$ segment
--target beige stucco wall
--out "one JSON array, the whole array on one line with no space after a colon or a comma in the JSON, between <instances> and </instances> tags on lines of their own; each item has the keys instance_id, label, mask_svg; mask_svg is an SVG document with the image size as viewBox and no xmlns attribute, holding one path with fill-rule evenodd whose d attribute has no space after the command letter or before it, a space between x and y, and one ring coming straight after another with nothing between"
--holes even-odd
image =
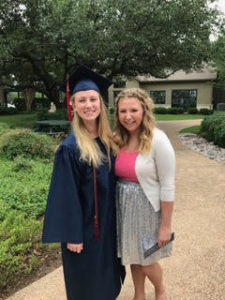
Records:
<instances>
[{"instance_id":1,"label":"beige stucco wall","mask_svg":"<svg viewBox=\"0 0 225 300\"><path fill-rule=\"evenodd\" d=\"M115 101L114 92L119 92L123 89L121 88L114 88L113 84L108 90L108 100L109 98L108 105L109 107L113 107L115 103L114 103ZM138 89L139 85L139 82L136 80L128 80L127 79L125 88L132 88L137 87Z\"/></svg>"},{"instance_id":2,"label":"beige stucco wall","mask_svg":"<svg viewBox=\"0 0 225 300\"><path fill-rule=\"evenodd\" d=\"M165 90L166 92L166 104L161 106L171 107L172 95L172 90L187 89L192 89L197 90L197 108L211 108L212 98L212 90L213 86L212 82L184 82L176 83L172 82L168 83L163 82L164 83L142 83L141 82L140 87L144 89L149 93L151 92L149 91L160 90Z\"/></svg>"},{"instance_id":3,"label":"beige stucco wall","mask_svg":"<svg viewBox=\"0 0 225 300\"><path fill-rule=\"evenodd\" d=\"M183 89L196 89L197 91L197 108L211 108L212 106L212 96L213 84L211 81L205 82L181 82L175 83L177 82L146 83L142 83L135 80L129 80L125 83L127 88L134 87L139 87L144 89L149 95L150 91L159 90L165 90L166 92L166 101L165 105L156 105L159 106L171 107L172 94L172 90ZM120 90L118 89L114 89L112 85L109 90L109 105L112 106L114 105L114 100L113 91Z\"/></svg>"}]
</instances>

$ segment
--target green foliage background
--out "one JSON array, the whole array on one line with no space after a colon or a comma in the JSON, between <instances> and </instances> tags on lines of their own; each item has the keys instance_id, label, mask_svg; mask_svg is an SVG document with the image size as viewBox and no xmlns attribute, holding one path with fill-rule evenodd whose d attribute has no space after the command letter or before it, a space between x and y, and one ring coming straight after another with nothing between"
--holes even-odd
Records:
<instances>
[{"instance_id":1,"label":"green foliage background","mask_svg":"<svg viewBox=\"0 0 225 300\"><path fill-rule=\"evenodd\" d=\"M225 113L223 112L219 113L216 113L204 119L201 125L200 131L201 135L209 141L213 141L213 143L221 147L225 148Z\"/></svg>"},{"instance_id":2,"label":"green foliage background","mask_svg":"<svg viewBox=\"0 0 225 300\"><path fill-rule=\"evenodd\" d=\"M42 92L60 108L59 87L66 77L76 66L82 63L108 76L112 79L121 76L132 76L140 74L151 75L158 77L166 77L165 70L175 71L182 69L187 70L199 68L204 63L211 61L210 53L211 45L209 38L213 31L218 29L220 25L217 11L208 5L213 0L175 0L169 1L147 0L58 0L5 0L0 2L0 18L1 22L0 39L0 82L12 87L14 79L22 89L28 86L33 88L37 91Z\"/></svg>"},{"instance_id":3,"label":"green foliage background","mask_svg":"<svg viewBox=\"0 0 225 300\"><path fill-rule=\"evenodd\" d=\"M0 292L8 285L15 283L20 275L29 273L39 265L40 259L37 255L37 251L44 251L45 247L40 243L42 227L42 217L44 213L52 168L53 155L52 151L49 159L41 159L36 156L34 160L20 155L15 157L14 160L9 159L3 155L0 156L0 163L1 167L0 178ZM1 136L1 129L0 132L0 143L5 134L9 134L3 132ZM12 130L10 131L16 133L19 138L18 130ZM47 137L40 136L43 140ZM4 130L4 126L0 126Z\"/></svg>"}]
</instances>

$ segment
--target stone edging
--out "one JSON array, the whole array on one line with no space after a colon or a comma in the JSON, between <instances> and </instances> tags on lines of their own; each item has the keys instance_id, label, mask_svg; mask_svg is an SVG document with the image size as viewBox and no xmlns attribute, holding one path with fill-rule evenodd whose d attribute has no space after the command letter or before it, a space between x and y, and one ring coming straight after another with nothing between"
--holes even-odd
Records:
<instances>
[{"instance_id":1,"label":"stone edging","mask_svg":"<svg viewBox=\"0 0 225 300\"><path fill-rule=\"evenodd\" d=\"M185 134L180 134L178 135L178 139L185 145L189 148L206 156L212 159L220 162L225 163L225 148L221 148L217 146L212 142L208 142L207 140L203 138L198 135L190 133L183 133Z\"/></svg>"}]
</instances>

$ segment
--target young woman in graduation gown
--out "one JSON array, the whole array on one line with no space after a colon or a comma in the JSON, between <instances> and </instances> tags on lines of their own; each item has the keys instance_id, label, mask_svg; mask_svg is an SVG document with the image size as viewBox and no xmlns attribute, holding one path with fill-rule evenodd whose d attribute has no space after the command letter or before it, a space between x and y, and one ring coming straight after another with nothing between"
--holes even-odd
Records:
<instances>
[{"instance_id":1,"label":"young woman in graduation gown","mask_svg":"<svg viewBox=\"0 0 225 300\"><path fill-rule=\"evenodd\" d=\"M43 234L43 243L60 242L62 246L62 257L65 283L68 300L115 300L120 292L122 282L125 274L116 253L116 227L114 163L113 152L115 148L111 138L111 132L107 120L106 112L100 92L103 88L100 77L88 69L88 78L80 79L80 75L82 69L78 70L70 83L75 84L71 98L74 115L72 126L73 130L57 149L45 216ZM94 172L96 176L96 184L94 184Z\"/></svg>"}]
</instances>

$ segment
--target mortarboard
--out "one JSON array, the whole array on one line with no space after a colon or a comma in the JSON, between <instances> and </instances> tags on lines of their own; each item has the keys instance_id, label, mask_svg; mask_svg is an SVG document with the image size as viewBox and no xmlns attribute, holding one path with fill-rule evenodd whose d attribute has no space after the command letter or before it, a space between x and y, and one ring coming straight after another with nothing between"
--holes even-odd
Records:
<instances>
[{"instance_id":1,"label":"mortarboard","mask_svg":"<svg viewBox=\"0 0 225 300\"><path fill-rule=\"evenodd\" d=\"M113 82L96 72L83 65L80 65L69 77L65 83L63 85L61 89L66 92L67 104L68 113L69 117L69 121L71 121L72 120L71 115L70 104L69 100L70 96L77 92L81 91L94 90L101 94L102 93L107 90L112 83Z\"/></svg>"}]
</instances>

